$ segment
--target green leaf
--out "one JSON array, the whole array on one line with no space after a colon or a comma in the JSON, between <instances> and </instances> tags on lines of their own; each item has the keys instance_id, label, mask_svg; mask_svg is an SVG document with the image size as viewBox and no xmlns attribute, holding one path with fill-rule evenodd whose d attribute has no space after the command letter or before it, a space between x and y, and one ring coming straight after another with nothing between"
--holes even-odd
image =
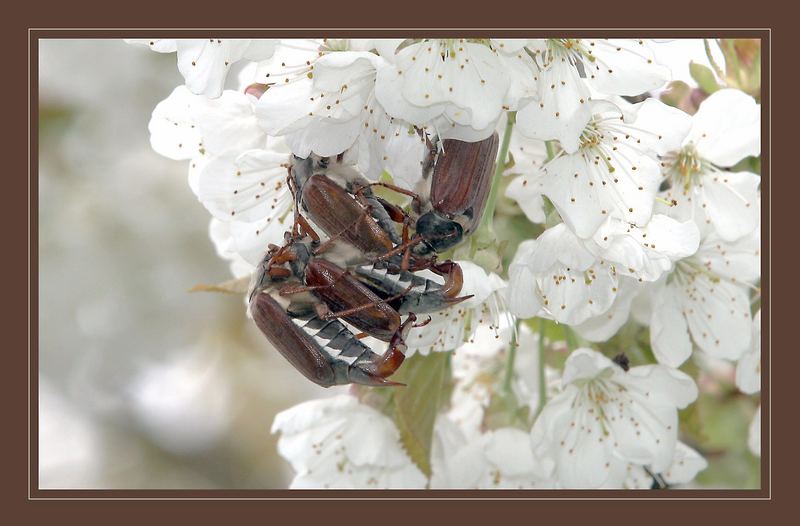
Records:
<instances>
[{"instance_id":1,"label":"green leaf","mask_svg":"<svg viewBox=\"0 0 800 526\"><path fill-rule=\"evenodd\" d=\"M714 74L711 69L701 64L690 62L690 73L692 77L698 84L701 89L709 95L719 90L720 87Z\"/></svg>"},{"instance_id":2,"label":"green leaf","mask_svg":"<svg viewBox=\"0 0 800 526\"><path fill-rule=\"evenodd\" d=\"M394 402L392 417L400 433L401 441L410 458L427 477L431 475L430 455L435 421L444 389L449 353L432 352L427 356L415 355L405 360L398 373L392 376L391 380L405 383L407 387L401 387L393 390Z\"/></svg>"}]
</instances>

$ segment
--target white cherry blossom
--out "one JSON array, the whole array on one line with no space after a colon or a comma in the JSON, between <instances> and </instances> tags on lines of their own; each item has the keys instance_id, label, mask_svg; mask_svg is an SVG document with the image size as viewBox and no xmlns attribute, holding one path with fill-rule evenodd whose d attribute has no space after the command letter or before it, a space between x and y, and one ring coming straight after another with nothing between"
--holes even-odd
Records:
<instances>
[{"instance_id":1,"label":"white cherry blossom","mask_svg":"<svg viewBox=\"0 0 800 526\"><path fill-rule=\"evenodd\" d=\"M699 453L682 442L676 444L673 460L670 466L664 471L655 475L660 476L661 480L670 487L681 486L691 483L699 472L707 467L708 463ZM626 489L652 489L654 482L652 473L648 473L644 467L629 463L627 470L627 477L624 484Z\"/></svg>"},{"instance_id":2,"label":"white cherry blossom","mask_svg":"<svg viewBox=\"0 0 800 526\"><path fill-rule=\"evenodd\" d=\"M242 228L242 224L236 222L222 221L212 216L209 225L209 236L215 247L218 256L224 260L228 261L231 274L236 278L243 278L251 276L257 264L266 251L260 241L252 246L240 244L240 238L231 231ZM280 233L277 232L269 238L279 239ZM289 227L281 225L283 231Z\"/></svg>"},{"instance_id":3,"label":"white cherry blossom","mask_svg":"<svg viewBox=\"0 0 800 526\"><path fill-rule=\"evenodd\" d=\"M512 337L513 326L504 326L500 331L492 330L485 324L479 326L466 342L454 351L451 360L454 384L447 415L448 419L458 425L463 434L471 439L481 434L485 410L489 406L495 387L495 378L485 372L500 368L504 357L503 349L507 349ZM524 349L533 349L533 346L525 345Z\"/></svg>"},{"instance_id":4,"label":"white cherry blossom","mask_svg":"<svg viewBox=\"0 0 800 526\"><path fill-rule=\"evenodd\" d=\"M286 83L278 83L268 89L258 101L258 116L261 124L270 135L287 135L287 140L296 155L306 158L313 152L321 156L337 155L353 145L363 127L362 114L373 90L376 66L381 57L368 52L331 52L315 60L313 64L313 72L296 78Z\"/></svg>"},{"instance_id":5,"label":"white cherry blossom","mask_svg":"<svg viewBox=\"0 0 800 526\"><path fill-rule=\"evenodd\" d=\"M672 205L669 214L683 220L696 218L698 223L702 221L712 225L724 240L733 241L751 233L759 224L760 211L759 176L747 171L734 172L727 170L746 157L760 155L760 105L749 95L735 89L724 89L716 92L703 102L698 111L691 119L691 129L682 142L681 147L662 156L661 166L669 188L661 193L661 197ZM658 125L654 120L643 124L649 128Z\"/></svg>"},{"instance_id":6,"label":"white cherry blossom","mask_svg":"<svg viewBox=\"0 0 800 526\"><path fill-rule=\"evenodd\" d=\"M537 139L529 139L520 133L518 127L513 127L509 148L509 152L513 159L513 165L506 169L505 176L518 175L522 177L514 177L507 187L505 196L517 202L525 215L531 222L542 224L546 222L545 210L541 192L537 186L529 183L540 173L542 166L547 162L547 155L545 142Z\"/></svg>"},{"instance_id":7,"label":"white cherry blossom","mask_svg":"<svg viewBox=\"0 0 800 526\"><path fill-rule=\"evenodd\" d=\"M668 152L679 144L684 134L672 124L679 123L682 112L653 99L649 99L625 112L609 102L597 101L587 104L591 111L588 123L582 129L575 147L562 143L563 150L534 176L523 175L522 186L528 186L528 192L538 193L548 197L564 221L579 237L586 238L591 237L608 217L614 217L635 225L643 226L650 218L661 177L656 155ZM628 121L640 114L659 115L663 126L663 131L655 132L637 127Z\"/></svg>"},{"instance_id":8,"label":"white cherry blossom","mask_svg":"<svg viewBox=\"0 0 800 526\"><path fill-rule=\"evenodd\" d=\"M553 483L548 476L549 459L545 460L535 458L532 451L529 433L515 428L501 428L485 434L483 440L483 451L487 464L478 481L478 488L506 488L519 489L552 487Z\"/></svg>"},{"instance_id":9,"label":"white cherry blossom","mask_svg":"<svg viewBox=\"0 0 800 526\"><path fill-rule=\"evenodd\" d=\"M608 311L618 294L620 276L629 276L641 281L653 281L672 268L673 262L696 252L699 240L699 231L692 222L680 223L666 216L657 215L641 229L611 218L591 240L582 240L562 223L546 230L538 239L521 242L509 269L509 308L513 314L523 318L539 315L570 325L581 324ZM617 329L627 317L626 313L623 319L614 320Z\"/></svg>"},{"instance_id":10,"label":"white cherry blossom","mask_svg":"<svg viewBox=\"0 0 800 526\"><path fill-rule=\"evenodd\" d=\"M467 341L453 352L451 362L454 383L446 416L460 428L465 435L471 439L482 434L485 426L484 417L493 397L500 394L500 388L505 389L496 375L488 373L506 370L515 327L502 322L499 331L481 324ZM514 365L510 386L519 407L527 406L532 414L539 405L539 368L538 334L534 334L526 325L521 324L517 329ZM546 365L546 375L548 379L554 374L554 370Z\"/></svg>"},{"instance_id":11,"label":"white cherry blossom","mask_svg":"<svg viewBox=\"0 0 800 526\"><path fill-rule=\"evenodd\" d=\"M295 473L290 488L424 488L427 482L426 478L408 456L401 445L399 432L391 420L380 412L348 395L339 395L333 397L308 401L295 406L276 415L272 428L272 433L281 433L278 443L278 453L289 461Z\"/></svg>"},{"instance_id":12,"label":"white cherry blossom","mask_svg":"<svg viewBox=\"0 0 800 526\"><path fill-rule=\"evenodd\" d=\"M521 109L518 114L518 122L523 133L531 137L546 140L557 139L568 152L572 153L578 148L583 130L591 118L590 102L592 89L608 95L636 95L661 86L669 79L669 70L655 62L647 43L641 40L621 39L610 40L590 39L548 39L528 42L527 48L535 57L540 70L536 78L538 85L538 97Z\"/></svg>"},{"instance_id":13,"label":"white cherry blossom","mask_svg":"<svg viewBox=\"0 0 800 526\"><path fill-rule=\"evenodd\" d=\"M485 137L491 134L503 110L510 84L510 80L503 68L495 50L484 43L473 42L465 39L451 40L427 39L399 49L391 61L391 66L380 70L377 77L376 88L377 99L389 113L418 126L423 126L441 116L448 121L477 130L487 130Z\"/></svg>"},{"instance_id":14,"label":"white cherry blossom","mask_svg":"<svg viewBox=\"0 0 800 526\"><path fill-rule=\"evenodd\" d=\"M227 253L235 253L251 264L257 265L270 243L282 243L283 233L291 227L292 195L286 183L288 154L284 152L264 149L247 150L235 157L224 155L209 160L200 173L197 182L197 196L200 201L216 219L228 223L226 247L217 249Z\"/></svg>"},{"instance_id":15,"label":"white cherry blossom","mask_svg":"<svg viewBox=\"0 0 800 526\"><path fill-rule=\"evenodd\" d=\"M611 217L601 226L587 245L597 256L615 265L615 270L620 274L636 278L640 281L654 281L673 268L673 262L691 256L697 252L700 240L700 231L692 221L681 222L662 214L655 214L646 225L639 227Z\"/></svg>"},{"instance_id":16,"label":"white cherry blossom","mask_svg":"<svg viewBox=\"0 0 800 526\"><path fill-rule=\"evenodd\" d=\"M266 145L267 137L258 126L255 117L252 98L242 93L226 90L218 99L209 99L205 96L192 94L185 86L178 86L167 98L159 103L154 110L148 126L152 148L162 155L175 160L190 160L188 178L190 188L197 195L197 179L210 158L224 154L234 155L251 148L262 148Z\"/></svg>"},{"instance_id":17,"label":"white cherry blossom","mask_svg":"<svg viewBox=\"0 0 800 526\"><path fill-rule=\"evenodd\" d=\"M305 159L312 153L322 156L334 156L354 147L358 152L358 163L367 177L377 180L384 170L388 170L398 183L410 188L421 175L421 164L426 151L423 139L410 124L387 114L375 98L375 80L378 69L388 66L381 57L370 52L340 51L328 51L320 56L308 58L307 65L283 75L285 82L275 82L259 100L257 110L260 124L271 135L284 136L293 153Z\"/></svg>"},{"instance_id":18,"label":"white cherry blossom","mask_svg":"<svg viewBox=\"0 0 800 526\"><path fill-rule=\"evenodd\" d=\"M662 214L655 214L645 227L639 228L611 218L601 227L590 242L584 244L588 249L613 266L614 271L619 275L618 290L613 304L606 311L575 326L576 331L590 341L604 341L613 336L628 319L633 301L640 289L639 283L657 281L663 274L672 270L675 262L696 253L699 245L700 232L692 221L682 223Z\"/></svg>"},{"instance_id":19,"label":"white cherry blossom","mask_svg":"<svg viewBox=\"0 0 800 526\"><path fill-rule=\"evenodd\" d=\"M233 64L243 59L258 62L270 58L274 52L276 41L267 39L215 39L180 39L170 40L148 39L136 39L128 40L129 43L147 46L154 51L162 53L177 52L178 69L184 78L186 87L193 93L206 95L213 98L220 96L224 88L227 75Z\"/></svg>"},{"instance_id":20,"label":"white cherry blossom","mask_svg":"<svg viewBox=\"0 0 800 526\"><path fill-rule=\"evenodd\" d=\"M749 293L753 285L760 277L760 232L756 231L734 243L726 243L713 231L706 232L695 255L678 261L672 271L654 287L646 291L650 298L652 309L650 320L650 338L654 353L659 362L678 367L692 354L692 343L713 358L737 360L749 349L752 337Z\"/></svg>"},{"instance_id":21,"label":"white cherry blossom","mask_svg":"<svg viewBox=\"0 0 800 526\"><path fill-rule=\"evenodd\" d=\"M440 417L436 423L432 457L433 473L431 479L431 488L496 489L523 489L552 487L552 483L545 477L552 466L534 458L528 433L519 429L508 427L491 430L477 437L469 438L462 433L459 428L445 417Z\"/></svg>"},{"instance_id":22,"label":"white cherry blossom","mask_svg":"<svg viewBox=\"0 0 800 526\"><path fill-rule=\"evenodd\" d=\"M536 458L553 458L555 462L553 474L561 488L611 488L624 486L627 464L645 465L654 473L664 472L672 465L677 441L678 411L697 399L697 387L691 378L680 371L661 365L648 365L632 367L627 371L598 352L588 349L578 349L567 358L562 379L562 392L548 402L530 432Z\"/></svg>"},{"instance_id":23,"label":"white cherry blossom","mask_svg":"<svg viewBox=\"0 0 800 526\"><path fill-rule=\"evenodd\" d=\"M546 230L538 239L525 241L521 243L509 268L508 307L514 315L524 318L543 316L571 325L579 324L591 317L605 312L611 305L617 292L618 280L616 272L608 263L597 259L563 223Z\"/></svg>"},{"instance_id":24,"label":"white cherry blossom","mask_svg":"<svg viewBox=\"0 0 800 526\"><path fill-rule=\"evenodd\" d=\"M753 318L752 337L751 349L741 357L737 365L735 378L736 386L743 392L747 394L755 394L761 390L761 310L759 310ZM748 446L753 454L760 457L761 441L761 407L760 404L748 429Z\"/></svg>"},{"instance_id":25,"label":"white cherry blossom","mask_svg":"<svg viewBox=\"0 0 800 526\"><path fill-rule=\"evenodd\" d=\"M251 99L247 95L233 91L224 91L218 99L209 99L200 95L194 95L184 86L179 86L164 100L159 103L154 110L149 125L151 145L155 151L169 158L177 160L192 159L199 156L221 154L231 150L243 151L252 148L263 147L266 143L266 136L257 125Z\"/></svg>"},{"instance_id":26,"label":"white cherry blossom","mask_svg":"<svg viewBox=\"0 0 800 526\"><path fill-rule=\"evenodd\" d=\"M619 329L629 320L633 300L639 291L639 282L629 277L621 276L619 280L619 290L611 306L603 313L587 319L583 322L574 326L574 330L583 338L591 342L601 342L606 341L616 334Z\"/></svg>"}]
</instances>

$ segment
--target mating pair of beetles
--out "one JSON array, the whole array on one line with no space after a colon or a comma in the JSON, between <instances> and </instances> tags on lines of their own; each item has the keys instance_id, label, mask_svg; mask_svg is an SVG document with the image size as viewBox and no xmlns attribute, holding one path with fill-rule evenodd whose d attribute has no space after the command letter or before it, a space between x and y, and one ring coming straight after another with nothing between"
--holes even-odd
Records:
<instances>
[{"instance_id":1,"label":"mating pair of beetles","mask_svg":"<svg viewBox=\"0 0 800 526\"><path fill-rule=\"evenodd\" d=\"M387 379L404 362L405 340L411 328L424 325L431 320L416 324L417 315L440 311L472 296L459 296L464 281L460 267L452 261L437 262L437 254L456 245L478 225L487 202L498 145L498 134L474 143L449 139L433 142L421 132L428 150L422 165L422 178L414 192L384 183L371 183L355 169L343 163L343 156L324 158L313 155L305 159L293 156L288 169L288 184L294 198L294 222L282 246L270 245L251 282L249 296L250 312L256 324L283 356L308 379L324 387L353 383L374 386L404 385ZM408 211L373 194L372 186L384 186L413 199ZM368 335L388 343L388 350L380 356L359 340ZM414 273L426 269L444 278L444 283L426 279ZM323 242L310 222L325 233L327 239ZM354 333L340 319L361 332Z\"/></svg>"}]
</instances>

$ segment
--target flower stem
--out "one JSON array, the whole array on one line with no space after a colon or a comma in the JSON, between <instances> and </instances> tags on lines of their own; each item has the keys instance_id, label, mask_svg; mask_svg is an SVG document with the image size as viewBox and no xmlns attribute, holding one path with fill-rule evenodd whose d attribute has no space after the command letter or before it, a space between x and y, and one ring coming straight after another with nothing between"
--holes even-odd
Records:
<instances>
[{"instance_id":1,"label":"flower stem","mask_svg":"<svg viewBox=\"0 0 800 526\"><path fill-rule=\"evenodd\" d=\"M545 358L544 354L545 348L544 344L545 332L545 320L540 318L538 345L538 366L539 400L537 411L537 416L542 410L546 403L547 394L545 368Z\"/></svg>"},{"instance_id":2,"label":"flower stem","mask_svg":"<svg viewBox=\"0 0 800 526\"><path fill-rule=\"evenodd\" d=\"M575 332L569 327L565 327L565 336L570 352L580 348L581 345Z\"/></svg>"},{"instance_id":3,"label":"flower stem","mask_svg":"<svg viewBox=\"0 0 800 526\"><path fill-rule=\"evenodd\" d=\"M725 80L725 76L718 64L716 62L711 51L708 39L703 39L705 52L708 59L719 79L719 80L723 81Z\"/></svg>"},{"instance_id":4,"label":"flower stem","mask_svg":"<svg viewBox=\"0 0 800 526\"><path fill-rule=\"evenodd\" d=\"M517 320L512 334L512 338L510 343L503 384L503 389L505 393L510 394L511 392L511 385L513 377L514 365L518 343L518 336L520 321Z\"/></svg>"},{"instance_id":5,"label":"flower stem","mask_svg":"<svg viewBox=\"0 0 800 526\"><path fill-rule=\"evenodd\" d=\"M555 149L554 141L550 140L545 142L546 151L547 155L547 159L546 161L548 162L554 159L556 154Z\"/></svg>"},{"instance_id":6,"label":"flower stem","mask_svg":"<svg viewBox=\"0 0 800 526\"><path fill-rule=\"evenodd\" d=\"M507 120L496 164L495 172L487 203L479 229L480 232L489 234L490 238L494 238L493 218L496 206L497 195L503 173L507 164L507 160L511 134L516 118L516 113L511 111L507 113Z\"/></svg>"}]
</instances>

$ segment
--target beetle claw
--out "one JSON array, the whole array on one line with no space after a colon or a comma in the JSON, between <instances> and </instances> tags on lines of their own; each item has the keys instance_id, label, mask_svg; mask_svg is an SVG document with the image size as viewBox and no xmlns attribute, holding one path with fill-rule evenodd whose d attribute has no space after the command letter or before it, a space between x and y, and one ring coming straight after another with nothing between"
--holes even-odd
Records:
<instances>
[{"instance_id":1,"label":"beetle claw","mask_svg":"<svg viewBox=\"0 0 800 526\"><path fill-rule=\"evenodd\" d=\"M423 321L425 322L416 323L411 326L414 328L418 328L423 327L427 325L432 321L432 317L428 315L427 320Z\"/></svg>"}]
</instances>

